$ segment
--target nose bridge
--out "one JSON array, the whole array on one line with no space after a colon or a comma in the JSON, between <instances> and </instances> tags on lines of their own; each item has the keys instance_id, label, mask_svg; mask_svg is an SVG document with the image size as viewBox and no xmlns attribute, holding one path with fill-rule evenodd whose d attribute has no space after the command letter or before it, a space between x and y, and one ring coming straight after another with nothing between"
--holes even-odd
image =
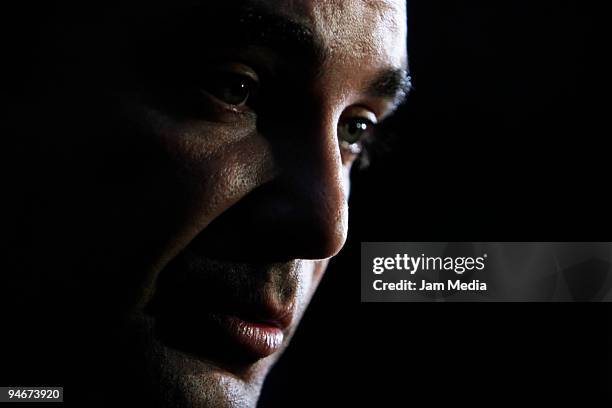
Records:
<instances>
[{"instance_id":1,"label":"nose bridge","mask_svg":"<svg viewBox=\"0 0 612 408\"><path fill-rule=\"evenodd\" d=\"M198 251L220 259L225 258L251 260L256 259L279 262L296 259L326 259L338 253L346 240L348 217L348 207L346 196L348 180L342 161L337 136L337 125L343 105L337 102L325 104L325 98L305 98L309 106L302 105L302 109L285 110L283 115L273 114L262 116L258 124L259 135L265 143L269 152L270 168L269 178L254 188L234 205L226 210L202 231L192 245ZM241 158L249 161L247 148Z\"/></svg>"},{"instance_id":2,"label":"nose bridge","mask_svg":"<svg viewBox=\"0 0 612 408\"><path fill-rule=\"evenodd\" d=\"M279 179L287 193L290 203L290 217L299 224L299 230L295 232L303 236L301 257L316 259L326 258L335 255L342 247L346 238L347 222L346 181L344 177L343 167L337 139L337 125L339 114L332 106L321 103L301 115L300 131L285 146L289 151L282 162Z\"/></svg>"},{"instance_id":3,"label":"nose bridge","mask_svg":"<svg viewBox=\"0 0 612 408\"><path fill-rule=\"evenodd\" d=\"M342 162L337 137L337 119L332 110L322 107L313 119L311 129L306 135L305 143L310 145L309 155L305 157L303 180L307 184L303 186L305 194L309 194L312 201L317 203L322 217L336 217L344 204L345 198L344 190L348 186L344 185Z\"/></svg>"}]
</instances>

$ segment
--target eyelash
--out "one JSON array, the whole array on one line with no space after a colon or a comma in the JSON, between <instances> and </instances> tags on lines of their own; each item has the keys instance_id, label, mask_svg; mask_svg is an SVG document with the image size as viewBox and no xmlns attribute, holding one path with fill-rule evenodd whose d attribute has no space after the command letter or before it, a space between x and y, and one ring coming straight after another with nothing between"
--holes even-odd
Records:
<instances>
[{"instance_id":1,"label":"eyelash","mask_svg":"<svg viewBox=\"0 0 612 408\"><path fill-rule=\"evenodd\" d=\"M225 105L233 107L232 111L235 111L239 107L252 105L256 100L259 89L257 81L247 75L230 72L225 72L217 75L214 80L199 89L200 93L211 95ZM233 103L229 100L236 98ZM230 94L235 91L235 94Z\"/></svg>"},{"instance_id":2,"label":"eyelash","mask_svg":"<svg viewBox=\"0 0 612 408\"><path fill-rule=\"evenodd\" d=\"M202 96L215 99L215 103L223 105L230 113L243 114L256 108L259 91L259 83L249 75L229 71L221 72L217 71L213 76L212 80L198 87L198 93ZM367 167L369 163L370 151L375 141L375 130L376 124L371 120L362 116L353 116L341 120L338 124L338 136L340 148L344 155L350 155L351 159L346 161L354 161L361 168ZM354 131L360 129L364 130L364 135L351 142L345 140L341 140L343 127L353 127L345 130Z\"/></svg>"},{"instance_id":3,"label":"eyelash","mask_svg":"<svg viewBox=\"0 0 612 408\"><path fill-rule=\"evenodd\" d=\"M360 165L366 162L369 156L369 151L374 141L375 125L371 120L358 116L354 117L351 117L341 120L338 126L338 137L341 149L348 155L355 156L356 160L360 162ZM347 140L343 140L343 132L349 132L348 136L352 139ZM364 133L359 135L349 134L355 132L361 131Z\"/></svg>"}]
</instances>

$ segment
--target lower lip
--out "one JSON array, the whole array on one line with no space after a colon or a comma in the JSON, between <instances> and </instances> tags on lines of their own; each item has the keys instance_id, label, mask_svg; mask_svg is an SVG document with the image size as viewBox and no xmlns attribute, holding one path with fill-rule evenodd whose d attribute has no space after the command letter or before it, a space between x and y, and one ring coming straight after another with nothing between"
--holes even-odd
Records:
<instances>
[{"instance_id":1,"label":"lower lip","mask_svg":"<svg viewBox=\"0 0 612 408\"><path fill-rule=\"evenodd\" d=\"M283 344L284 334L280 328L263 323L248 322L234 316L219 316L218 321L222 327L230 337L234 341L246 351L255 357L262 358L269 356L279 350Z\"/></svg>"}]
</instances>

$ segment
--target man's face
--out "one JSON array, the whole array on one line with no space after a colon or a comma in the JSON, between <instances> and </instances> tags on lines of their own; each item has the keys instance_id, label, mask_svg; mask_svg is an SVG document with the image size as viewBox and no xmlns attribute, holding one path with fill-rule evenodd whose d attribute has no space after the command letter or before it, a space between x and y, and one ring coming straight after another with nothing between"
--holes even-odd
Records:
<instances>
[{"instance_id":1,"label":"man's face","mask_svg":"<svg viewBox=\"0 0 612 408\"><path fill-rule=\"evenodd\" d=\"M406 88L405 1L394 0L266 1L206 2L125 11L117 8L79 34L95 33L73 79L67 74L71 108L64 112L72 122L58 140L40 142L45 146L55 146L65 164L52 175L54 196L46 199L55 213L55 220L44 220L50 232L62 227L66 252L47 251L70 275L57 285L87 292L77 296L81 307L107 317L113 336L100 335L109 342L108 361L123 362L132 359L125 370L146 372L152 401L174 401L167 406L255 406L264 377L289 341L331 257L340 252L347 235L349 172L370 137L371 128L393 110ZM111 27L129 27L128 33L120 30L114 43ZM45 243L53 234L41 232L38 239ZM114 324L109 316L122 316L121 324Z\"/></svg>"}]
</instances>

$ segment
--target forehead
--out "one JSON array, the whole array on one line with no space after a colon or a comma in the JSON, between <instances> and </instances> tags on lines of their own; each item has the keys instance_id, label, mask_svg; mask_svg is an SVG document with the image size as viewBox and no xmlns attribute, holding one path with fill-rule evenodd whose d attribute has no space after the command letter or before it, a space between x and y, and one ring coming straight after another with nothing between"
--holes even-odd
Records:
<instances>
[{"instance_id":1,"label":"forehead","mask_svg":"<svg viewBox=\"0 0 612 408\"><path fill-rule=\"evenodd\" d=\"M203 45L206 39L222 44L245 33L249 36L260 38L242 38L247 42L261 40L263 36L276 37L279 18L308 30L307 37L312 36L317 50L325 60L352 64L407 68L406 33L406 0L164 0L152 3L141 0L134 0L125 6L107 5L110 9L107 15L120 17L127 13L126 21L148 21L153 27L145 26L142 31L149 35L151 31L158 32L152 36L161 35L168 30L189 31L192 35L184 37L188 42L204 41L195 47ZM237 25L245 16L249 16L250 31ZM252 17L267 16L257 24ZM277 27L265 27L269 20ZM265 41L282 42L269 38Z\"/></svg>"},{"instance_id":2,"label":"forehead","mask_svg":"<svg viewBox=\"0 0 612 408\"><path fill-rule=\"evenodd\" d=\"M311 28L319 46L327 58L335 60L364 60L371 64L377 60L384 64L399 67L406 66L406 6L404 0L261 0L256 2L270 8L292 20L299 22Z\"/></svg>"}]
</instances>

